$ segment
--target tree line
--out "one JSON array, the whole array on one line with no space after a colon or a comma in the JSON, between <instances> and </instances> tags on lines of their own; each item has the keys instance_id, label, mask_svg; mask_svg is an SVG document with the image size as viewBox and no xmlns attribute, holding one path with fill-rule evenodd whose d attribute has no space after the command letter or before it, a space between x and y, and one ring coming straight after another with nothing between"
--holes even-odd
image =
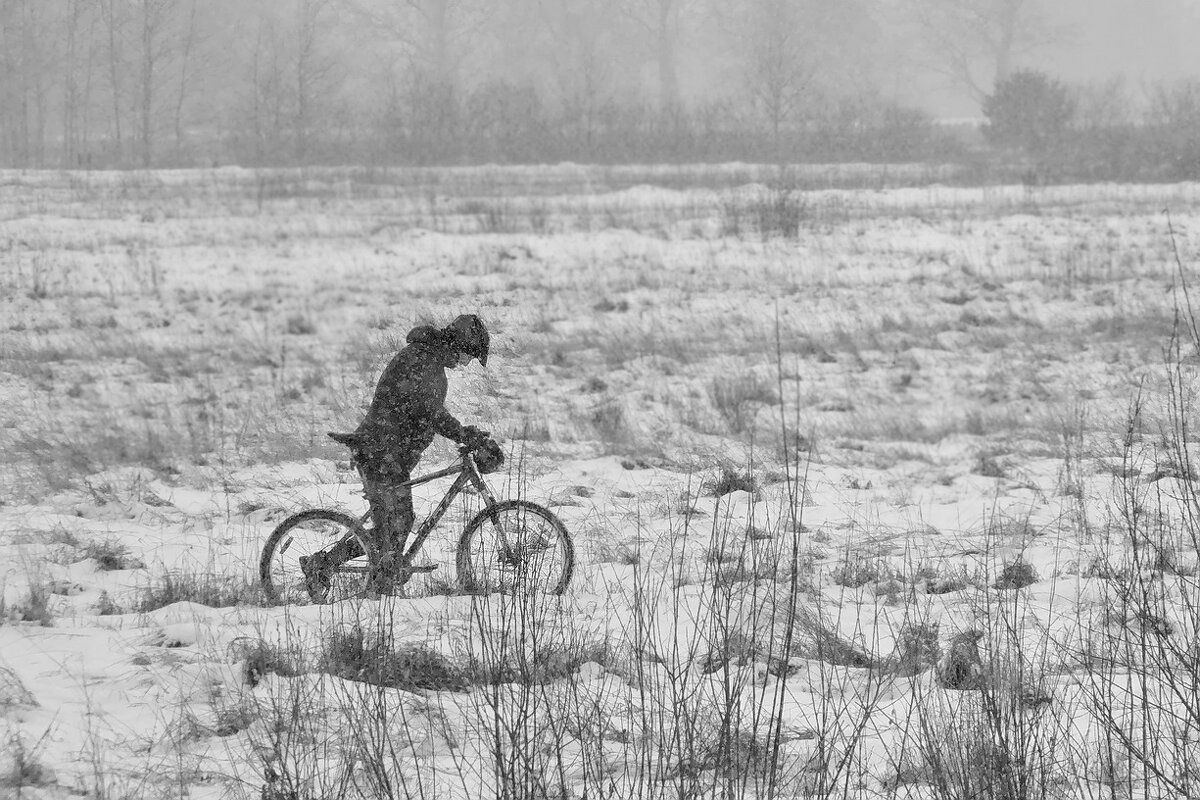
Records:
<instances>
[{"instance_id":1,"label":"tree line","mask_svg":"<svg viewBox=\"0 0 1200 800\"><path fill-rule=\"evenodd\" d=\"M0 166L97 168L338 163L405 164L673 161L896 161L968 158L980 145L1039 158L1054 148L990 136L980 142L937 123L915 99L887 89L910 72L938 73L999 113L1014 106L993 101L1029 54L1052 47L1067 35L1046 21L1044 0L0 0ZM1070 111L1055 130L1060 154L1067 130L1121 129L1131 139L1149 123L1163 127L1162 108L1171 106L1178 125L1186 91L1177 87L1123 93L1109 87L1068 87ZM1018 107L1050 103L1027 93ZM991 119L985 133L1003 128Z\"/></svg>"}]
</instances>

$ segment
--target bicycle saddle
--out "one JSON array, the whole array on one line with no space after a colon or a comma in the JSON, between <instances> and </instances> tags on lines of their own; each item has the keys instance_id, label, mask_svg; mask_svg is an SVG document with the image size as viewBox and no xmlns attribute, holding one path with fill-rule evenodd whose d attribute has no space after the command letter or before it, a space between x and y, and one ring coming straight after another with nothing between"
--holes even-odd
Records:
<instances>
[{"instance_id":1,"label":"bicycle saddle","mask_svg":"<svg viewBox=\"0 0 1200 800\"><path fill-rule=\"evenodd\" d=\"M339 443L352 448L360 446L363 442L362 437L355 433L349 433L327 432L327 434L330 438Z\"/></svg>"}]
</instances>

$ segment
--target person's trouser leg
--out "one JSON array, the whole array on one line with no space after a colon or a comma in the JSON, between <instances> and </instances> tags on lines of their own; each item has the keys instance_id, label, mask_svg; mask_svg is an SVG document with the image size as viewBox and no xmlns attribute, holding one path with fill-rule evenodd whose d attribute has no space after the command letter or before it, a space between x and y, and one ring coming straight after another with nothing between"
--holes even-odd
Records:
<instances>
[{"instance_id":1,"label":"person's trouser leg","mask_svg":"<svg viewBox=\"0 0 1200 800\"><path fill-rule=\"evenodd\" d=\"M378 574L373 577L377 587L382 591L390 589L396 576L396 562L411 530L415 519L411 488L402 484L408 480L407 474L389 474L384 476L365 476L364 483L365 494L370 505L375 528L375 544L379 555Z\"/></svg>"}]
</instances>

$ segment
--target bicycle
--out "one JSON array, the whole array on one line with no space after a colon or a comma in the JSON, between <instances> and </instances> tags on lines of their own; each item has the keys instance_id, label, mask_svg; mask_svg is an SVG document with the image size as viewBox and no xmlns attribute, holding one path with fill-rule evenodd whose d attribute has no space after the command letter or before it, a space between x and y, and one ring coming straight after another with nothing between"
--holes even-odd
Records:
<instances>
[{"instance_id":1,"label":"bicycle","mask_svg":"<svg viewBox=\"0 0 1200 800\"><path fill-rule=\"evenodd\" d=\"M458 463L406 482L405 486L413 487L452 475L457 476L436 508L400 544L391 567L398 594L414 574L432 572L438 565L414 563L418 552L457 496L470 484L483 500L484 508L467 521L454 552L459 589L466 593L511 592L522 588L560 595L570 582L574 567L574 546L565 525L547 508L523 499L496 500L476 460L476 445L460 446ZM357 518L336 509L316 508L293 514L279 524L267 538L259 563L260 581L267 599L277 603L305 602L326 603L367 594L372 575L380 568L380 555L375 544L370 511ZM320 586L315 586L304 568L315 557L321 558L336 547L348 557L340 563L326 565ZM361 443L354 434L328 433L329 437L355 451Z\"/></svg>"}]
</instances>

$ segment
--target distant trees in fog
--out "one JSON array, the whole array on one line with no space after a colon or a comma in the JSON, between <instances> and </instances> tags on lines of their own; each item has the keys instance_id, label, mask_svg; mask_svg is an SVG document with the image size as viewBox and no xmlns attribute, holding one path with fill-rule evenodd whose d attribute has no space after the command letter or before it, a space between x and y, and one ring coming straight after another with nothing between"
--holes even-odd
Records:
<instances>
[{"instance_id":1,"label":"distant trees in fog","mask_svg":"<svg viewBox=\"0 0 1200 800\"><path fill-rule=\"evenodd\" d=\"M1020 58L1069 36L1069 31L1058 30L1047 21L1042 5L1048 0L904 0L906 14L918 27L926 45L922 52L925 63L968 91L975 99L981 101L998 85L1008 78Z\"/></svg>"},{"instance_id":2,"label":"distant trees in fog","mask_svg":"<svg viewBox=\"0 0 1200 800\"><path fill-rule=\"evenodd\" d=\"M1067 86L1042 75L1070 113L1053 119L1054 144L1041 132L1051 102L1016 83L1024 56L1061 38L1042 18L1040 0L0 0L0 166L126 167L234 163L250 165L346 162L398 164L561 161L846 160L978 159L978 147L1090 165L1152 163L1164 173L1190 170L1200 98L1193 86ZM985 140L953 135L922 110L893 102L881 89L898 70L899 54L945 73L974 93L989 116Z\"/></svg>"},{"instance_id":3,"label":"distant trees in fog","mask_svg":"<svg viewBox=\"0 0 1200 800\"><path fill-rule=\"evenodd\" d=\"M1075 114L1075 99L1067 85L1042 72L1023 69L1007 75L998 81L993 93L984 98L983 111L987 121L983 128L984 137L989 142L997 146L1021 148L1030 155L1040 156L1063 145Z\"/></svg>"},{"instance_id":4,"label":"distant trees in fog","mask_svg":"<svg viewBox=\"0 0 1200 800\"><path fill-rule=\"evenodd\" d=\"M1045 73L1033 70L1016 70L1000 81L982 103L986 121L982 128L983 138L1011 163L1025 167L1024 176L1036 175L1038 180L1066 177L1101 179L1175 179L1200 177L1200 80L1147 86L1141 114L1132 113L1137 104L1122 80L1073 87Z\"/></svg>"}]
</instances>

